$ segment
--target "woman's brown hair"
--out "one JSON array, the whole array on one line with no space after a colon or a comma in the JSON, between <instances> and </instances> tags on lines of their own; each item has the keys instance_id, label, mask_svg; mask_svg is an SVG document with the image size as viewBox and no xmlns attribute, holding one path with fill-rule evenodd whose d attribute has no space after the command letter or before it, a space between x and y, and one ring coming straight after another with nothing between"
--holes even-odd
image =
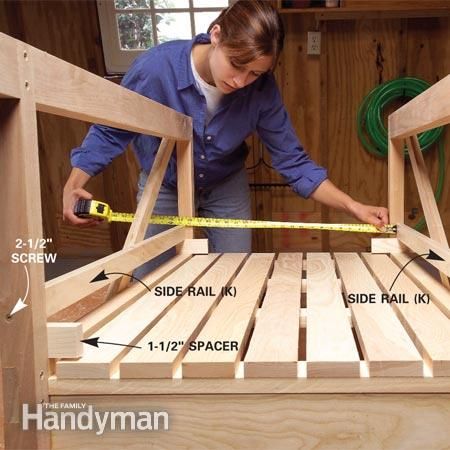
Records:
<instances>
[{"instance_id":1,"label":"woman's brown hair","mask_svg":"<svg viewBox=\"0 0 450 450\"><path fill-rule=\"evenodd\" d=\"M269 1L259 0L238 0L227 8L223 10L216 20L212 22L208 29L208 34L216 23L220 28L220 44L224 47L233 64L238 66L245 65L262 56L273 56L273 62L272 69L274 68L283 47L284 39L284 30L282 21L278 13Z\"/></svg>"}]
</instances>

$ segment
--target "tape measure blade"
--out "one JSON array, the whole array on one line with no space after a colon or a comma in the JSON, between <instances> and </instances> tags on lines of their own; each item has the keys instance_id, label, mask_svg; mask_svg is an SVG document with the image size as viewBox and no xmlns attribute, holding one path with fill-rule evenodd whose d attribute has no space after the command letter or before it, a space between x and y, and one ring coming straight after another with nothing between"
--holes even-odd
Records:
<instances>
[{"instance_id":1,"label":"tape measure blade","mask_svg":"<svg viewBox=\"0 0 450 450\"><path fill-rule=\"evenodd\" d=\"M149 223L153 224L168 225L174 226L179 225L197 227L243 228L255 228L262 229L266 228L289 229L297 229L327 231L341 231L380 234L380 233L395 234L395 225L387 225L385 230L380 230L370 224L327 224L319 223L297 222L267 221L238 219L192 217L169 216L156 215L149 218ZM111 212L111 221L118 222L126 222L130 223L134 220L135 214L129 213L125 213Z\"/></svg>"}]
</instances>

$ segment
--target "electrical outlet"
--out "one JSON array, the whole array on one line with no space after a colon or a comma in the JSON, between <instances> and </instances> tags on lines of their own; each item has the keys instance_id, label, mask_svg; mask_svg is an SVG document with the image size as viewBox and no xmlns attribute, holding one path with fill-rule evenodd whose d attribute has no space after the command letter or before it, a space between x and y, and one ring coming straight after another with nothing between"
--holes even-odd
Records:
<instances>
[{"instance_id":1,"label":"electrical outlet","mask_svg":"<svg viewBox=\"0 0 450 450\"><path fill-rule=\"evenodd\" d=\"M311 31L307 33L307 54L310 55L320 55L321 47L321 32L313 32Z\"/></svg>"}]
</instances>

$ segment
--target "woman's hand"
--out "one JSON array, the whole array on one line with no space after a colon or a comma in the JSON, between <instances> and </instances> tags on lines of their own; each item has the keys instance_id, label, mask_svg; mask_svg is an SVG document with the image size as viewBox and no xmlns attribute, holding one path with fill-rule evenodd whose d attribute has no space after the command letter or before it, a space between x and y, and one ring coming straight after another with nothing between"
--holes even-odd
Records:
<instances>
[{"instance_id":1,"label":"woman's hand","mask_svg":"<svg viewBox=\"0 0 450 450\"><path fill-rule=\"evenodd\" d=\"M100 219L91 218L85 219L77 217L74 213L74 209L76 202L80 199L85 199L89 200L93 197L90 193L83 189L84 184L89 180L90 176L78 168L74 168L71 173L63 191L63 221L67 221L80 227L91 227L97 225L103 221Z\"/></svg>"},{"instance_id":2,"label":"woman's hand","mask_svg":"<svg viewBox=\"0 0 450 450\"><path fill-rule=\"evenodd\" d=\"M389 216L388 209L384 207L380 207L376 206L367 205L354 201L349 208L350 213L356 218L362 222L371 224L379 228L381 228L389 223Z\"/></svg>"}]
</instances>

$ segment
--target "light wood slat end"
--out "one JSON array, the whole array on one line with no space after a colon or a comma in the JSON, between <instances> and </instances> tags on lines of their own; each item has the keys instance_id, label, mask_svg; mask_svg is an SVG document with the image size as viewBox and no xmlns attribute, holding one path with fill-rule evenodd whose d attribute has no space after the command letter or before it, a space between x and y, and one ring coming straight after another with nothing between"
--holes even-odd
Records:
<instances>
[{"instance_id":1,"label":"light wood slat end","mask_svg":"<svg viewBox=\"0 0 450 450\"><path fill-rule=\"evenodd\" d=\"M360 378L360 363L359 359L354 361L306 361L307 369L307 378L313 378L321 377L328 378Z\"/></svg>"},{"instance_id":2,"label":"light wood slat end","mask_svg":"<svg viewBox=\"0 0 450 450\"><path fill-rule=\"evenodd\" d=\"M235 378L237 368L239 361L235 360L237 361L231 362L194 362L182 363L182 370L183 378Z\"/></svg>"},{"instance_id":3,"label":"light wood slat end","mask_svg":"<svg viewBox=\"0 0 450 450\"><path fill-rule=\"evenodd\" d=\"M109 379L114 370L108 362L100 363L101 362L91 363L83 363L80 361L72 361L64 360L62 365L59 361L56 364L56 376L61 379Z\"/></svg>"},{"instance_id":4,"label":"light wood slat end","mask_svg":"<svg viewBox=\"0 0 450 450\"><path fill-rule=\"evenodd\" d=\"M298 366L298 361L269 361L265 362L261 361L256 362L244 361L244 378L297 378Z\"/></svg>"},{"instance_id":5,"label":"light wood slat end","mask_svg":"<svg viewBox=\"0 0 450 450\"><path fill-rule=\"evenodd\" d=\"M368 365L370 377L424 377L424 365L422 360L405 360L403 361L368 361Z\"/></svg>"},{"instance_id":6,"label":"light wood slat end","mask_svg":"<svg viewBox=\"0 0 450 450\"><path fill-rule=\"evenodd\" d=\"M450 361L448 360L433 360L431 365L432 371L434 377L450 377Z\"/></svg>"},{"instance_id":7,"label":"light wood slat end","mask_svg":"<svg viewBox=\"0 0 450 450\"><path fill-rule=\"evenodd\" d=\"M176 369L172 363L168 362L153 362L150 366L147 362L142 363L138 362L128 362L125 364L120 364L120 378L123 379L162 379L170 379L174 376Z\"/></svg>"}]
</instances>

